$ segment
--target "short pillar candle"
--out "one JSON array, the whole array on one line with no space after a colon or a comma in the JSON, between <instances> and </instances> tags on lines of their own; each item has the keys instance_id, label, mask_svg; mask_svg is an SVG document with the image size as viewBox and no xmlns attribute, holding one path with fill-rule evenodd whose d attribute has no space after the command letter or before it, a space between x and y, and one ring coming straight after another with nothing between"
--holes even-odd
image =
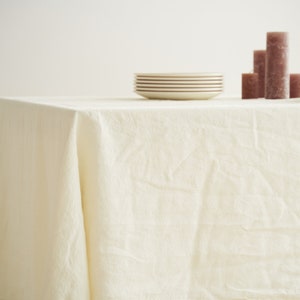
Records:
<instances>
[{"instance_id":1,"label":"short pillar candle","mask_svg":"<svg viewBox=\"0 0 300 300\"><path fill-rule=\"evenodd\" d=\"M258 97L258 74L256 73L243 73L242 76L242 99L257 99Z\"/></svg>"},{"instance_id":2,"label":"short pillar candle","mask_svg":"<svg viewBox=\"0 0 300 300\"><path fill-rule=\"evenodd\" d=\"M265 66L266 54L266 50L254 50L253 55L253 61L254 73L257 73L258 75L258 97L260 98L264 98L265 96Z\"/></svg>"},{"instance_id":3,"label":"short pillar candle","mask_svg":"<svg viewBox=\"0 0 300 300\"><path fill-rule=\"evenodd\" d=\"M289 84L288 61L288 32L268 32L267 35L266 65L265 90L265 99L284 99L289 98Z\"/></svg>"},{"instance_id":4,"label":"short pillar candle","mask_svg":"<svg viewBox=\"0 0 300 300\"><path fill-rule=\"evenodd\" d=\"M300 74L290 74L290 98L300 98Z\"/></svg>"}]
</instances>

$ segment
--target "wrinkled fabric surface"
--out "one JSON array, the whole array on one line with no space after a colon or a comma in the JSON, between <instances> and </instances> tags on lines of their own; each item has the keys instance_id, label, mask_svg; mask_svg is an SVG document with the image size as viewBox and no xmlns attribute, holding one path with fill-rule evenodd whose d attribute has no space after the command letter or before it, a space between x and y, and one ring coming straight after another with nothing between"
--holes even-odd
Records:
<instances>
[{"instance_id":1,"label":"wrinkled fabric surface","mask_svg":"<svg viewBox=\"0 0 300 300\"><path fill-rule=\"evenodd\" d=\"M139 99L100 99L90 98L25 98L0 100L0 300L27 299L165 300L300 299L300 100L254 100L220 99L205 101L155 101Z\"/></svg>"}]
</instances>

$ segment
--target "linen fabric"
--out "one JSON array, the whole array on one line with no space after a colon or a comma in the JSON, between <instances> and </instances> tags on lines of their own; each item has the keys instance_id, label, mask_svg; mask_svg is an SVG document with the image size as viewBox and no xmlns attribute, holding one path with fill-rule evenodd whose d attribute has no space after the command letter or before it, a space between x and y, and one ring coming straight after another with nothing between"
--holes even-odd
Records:
<instances>
[{"instance_id":1,"label":"linen fabric","mask_svg":"<svg viewBox=\"0 0 300 300\"><path fill-rule=\"evenodd\" d=\"M206 101L155 101L139 99L120 99L74 98L7 98L0 101L0 299L91 299L146 300L281 299L300 299L300 100L258 100L218 99Z\"/></svg>"}]
</instances>

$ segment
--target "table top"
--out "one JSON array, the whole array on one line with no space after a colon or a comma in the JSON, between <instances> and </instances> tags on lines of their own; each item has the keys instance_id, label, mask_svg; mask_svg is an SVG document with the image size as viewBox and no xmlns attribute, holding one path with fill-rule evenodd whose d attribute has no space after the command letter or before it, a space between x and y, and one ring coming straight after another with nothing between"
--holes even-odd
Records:
<instances>
[{"instance_id":1,"label":"table top","mask_svg":"<svg viewBox=\"0 0 300 300\"><path fill-rule=\"evenodd\" d=\"M300 107L300 98L289 99L271 100L262 99L244 100L237 97L222 98L218 98L207 100L193 100L187 101L165 100L151 100L140 98L112 98L90 97L4 97L0 98L0 103L3 102L11 101L23 103L49 106L63 108L76 111L103 110L109 110L118 109L122 110L129 109L139 110L168 109L199 109L212 108L216 109L237 108L243 108L247 109L256 108L278 108L282 109L283 107L290 108Z\"/></svg>"}]
</instances>

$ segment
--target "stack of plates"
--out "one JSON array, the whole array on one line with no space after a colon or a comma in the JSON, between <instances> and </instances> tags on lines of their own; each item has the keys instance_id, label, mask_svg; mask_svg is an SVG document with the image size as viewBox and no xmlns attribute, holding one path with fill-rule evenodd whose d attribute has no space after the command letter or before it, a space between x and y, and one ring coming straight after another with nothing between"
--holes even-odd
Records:
<instances>
[{"instance_id":1,"label":"stack of plates","mask_svg":"<svg viewBox=\"0 0 300 300\"><path fill-rule=\"evenodd\" d=\"M184 100L203 100L212 98L220 94L223 90L223 75L220 73L137 73L135 77L135 92L144 97L150 99L161 99Z\"/></svg>"}]
</instances>

